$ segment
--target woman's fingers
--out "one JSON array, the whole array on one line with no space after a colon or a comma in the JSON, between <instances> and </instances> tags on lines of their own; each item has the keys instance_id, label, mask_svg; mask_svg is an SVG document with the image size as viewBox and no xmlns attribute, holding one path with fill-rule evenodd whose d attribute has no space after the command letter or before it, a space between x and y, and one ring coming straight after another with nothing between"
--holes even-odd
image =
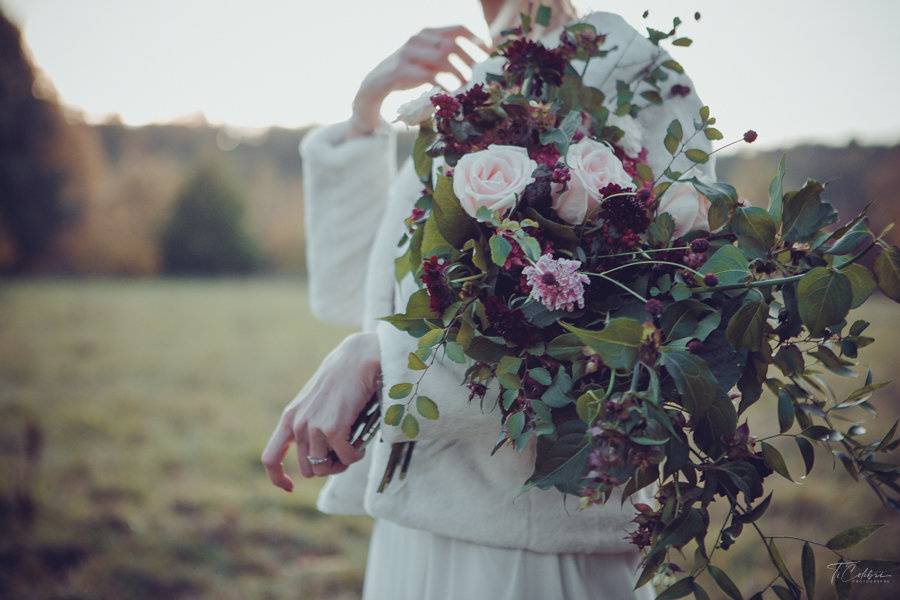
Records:
<instances>
[{"instance_id":1,"label":"woman's fingers","mask_svg":"<svg viewBox=\"0 0 900 600\"><path fill-rule=\"evenodd\" d=\"M466 27L462 25L458 25L443 28L439 28L434 31L445 37L453 38L462 37L468 39L488 54L493 50L478 36Z\"/></svg>"},{"instance_id":2,"label":"woman's fingers","mask_svg":"<svg viewBox=\"0 0 900 600\"><path fill-rule=\"evenodd\" d=\"M278 487L289 492L293 490L293 482L286 473L282 463L293 438L293 433L283 418L273 433L262 455L262 462L272 483Z\"/></svg>"},{"instance_id":3,"label":"woman's fingers","mask_svg":"<svg viewBox=\"0 0 900 600\"><path fill-rule=\"evenodd\" d=\"M339 430L328 436L327 441L331 448L344 466L348 466L362 459L365 453L364 448L355 448L349 441L350 431Z\"/></svg>"},{"instance_id":4,"label":"woman's fingers","mask_svg":"<svg viewBox=\"0 0 900 600\"><path fill-rule=\"evenodd\" d=\"M317 476L325 476L332 472L333 461L330 457L330 448L325 434L319 428L311 428L308 435L309 441L309 446L308 455L301 456L300 460L307 460L311 465L313 473ZM317 458L326 460L320 464L314 464L318 462Z\"/></svg>"},{"instance_id":5,"label":"woman's fingers","mask_svg":"<svg viewBox=\"0 0 900 600\"><path fill-rule=\"evenodd\" d=\"M307 434L307 430L305 426L299 426L294 433L294 437L296 442L297 452L298 468L303 478L311 478L315 476L313 469L307 458L310 453L309 446L309 439Z\"/></svg>"}]
</instances>

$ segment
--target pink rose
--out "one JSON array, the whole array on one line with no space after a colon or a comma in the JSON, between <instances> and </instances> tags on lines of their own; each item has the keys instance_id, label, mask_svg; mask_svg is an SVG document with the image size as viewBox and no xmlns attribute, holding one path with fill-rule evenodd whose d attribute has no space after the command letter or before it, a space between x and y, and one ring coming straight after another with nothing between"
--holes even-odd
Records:
<instances>
[{"instance_id":1,"label":"pink rose","mask_svg":"<svg viewBox=\"0 0 900 600\"><path fill-rule=\"evenodd\" d=\"M675 222L675 237L679 237L691 231L709 229L708 218L708 210L711 202L703 195L699 193L691 183L679 182L671 185L663 194L658 203L657 213L668 212L673 218Z\"/></svg>"},{"instance_id":2,"label":"pink rose","mask_svg":"<svg viewBox=\"0 0 900 600\"><path fill-rule=\"evenodd\" d=\"M482 207L503 213L514 207L518 196L534 179L533 174L538 164L528 156L526 149L518 146L492 145L486 149L461 156L453 172L453 190L465 211L473 218L477 218L478 209Z\"/></svg>"},{"instance_id":3,"label":"pink rose","mask_svg":"<svg viewBox=\"0 0 900 600\"><path fill-rule=\"evenodd\" d=\"M632 179L625 170L621 162L608 145L589 138L584 138L569 148L565 158L570 170L571 178L565 190L554 199L553 207L561 219L571 224L579 224L594 218L601 204L600 190L611 183L616 184L625 189L633 189L634 185Z\"/></svg>"}]
</instances>

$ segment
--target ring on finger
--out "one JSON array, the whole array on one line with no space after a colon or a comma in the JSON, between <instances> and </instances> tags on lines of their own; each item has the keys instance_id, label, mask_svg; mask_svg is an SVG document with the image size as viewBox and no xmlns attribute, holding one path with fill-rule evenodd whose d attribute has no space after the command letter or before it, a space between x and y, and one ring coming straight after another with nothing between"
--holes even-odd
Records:
<instances>
[{"instance_id":1,"label":"ring on finger","mask_svg":"<svg viewBox=\"0 0 900 600\"><path fill-rule=\"evenodd\" d=\"M307 460L311 465L316 466L323 465L329 463L331 459L328 457L316 457L307 455Z\"/></svg>"}]
</instances>

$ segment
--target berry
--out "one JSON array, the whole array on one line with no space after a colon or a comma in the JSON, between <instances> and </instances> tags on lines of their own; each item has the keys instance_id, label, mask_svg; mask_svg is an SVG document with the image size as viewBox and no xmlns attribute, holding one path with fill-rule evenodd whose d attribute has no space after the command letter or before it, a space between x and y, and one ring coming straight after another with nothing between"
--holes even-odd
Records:
<instances>
[{"instance_id":1,"label":"berry","mask_svg":"<svg viewBox=\"0 0 900 600\"><path fill-rule=\"evenodd\" d=\"M709 243L708 239L704 238L698 238L691 241L690 246L691 251L697 253L702 253L707 251L709 247Z\"/></svg>"},{"instance_id":2,"label":"berry","mask_svg":"<svg viewBox=\"0 0 900 600\"><path fill-rule=\"evenodd\" d=\"M743 134L743 140L747 143L753 143L757 139L758 135L754 130L749 130Z\"/></svg>"},{"instance_id":3,"label":"berry","mask_svg":"<svg viewBox=\"0 0 900 600\"><path fill-rule=\"evenodd\" d=\"M703 282L706 286L711 287L718 285L719 281L718 277L714 273L709 273L704 276Z\"/></svg>"}]
</instances>

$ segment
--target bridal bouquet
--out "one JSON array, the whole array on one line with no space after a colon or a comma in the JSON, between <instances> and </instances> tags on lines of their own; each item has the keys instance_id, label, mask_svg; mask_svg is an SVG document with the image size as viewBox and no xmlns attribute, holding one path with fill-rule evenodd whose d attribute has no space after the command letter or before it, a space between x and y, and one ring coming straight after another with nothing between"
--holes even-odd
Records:
<instances>
[{"instance_id":1,"label":"bridal bouquet","mask_svg":"<svg viewBox=\"0 0 900 600\"><path fill-rule=\"evenodd\" d=\"M733 581L710 560L746 530L760 536L777 574L767 588L782 598L814 597L816 542L802 540L802 582L785 566L775 539L756 524L773 499L765 481L774 474L792 480L782 453L793 447L810 473L817 446L832 454L856 480L865 482L886 504L898 507L898 467L880 458L898 447L897 424L881 437L870 438L856 420L857 411L874 411L869 399L882 384L866 373L862 384L845 398L834 394L822 374L854 375L857 354L872 341L865 322L848 316L877 289L900 301L900 251L868 228L865 212L837 227L838 214L824 198L825 184L808 180L800 190L783 190L784 161L771 182L768 209L745 204L731 185L697 178L696 166L676 172L671 166L682 156L692 165L706 164L711 155L691 143L699 138L723 139L707 106L700 109L690 131L674 119L664 135L670 166L658 173L650 169L637 118L644 107L665 103L661 83L682 67L669 57L640 71L646 92L635 94L635 81L618 81L612 98L581 82L588 63L605 58L603 33L586 23L566 27L555 49L528 39L527 19L496 51L506 59L502 74L456 95L434 94L421 123L412 158L424 189L408 219L395 269L398 280L411 274L420 285L403 312L384 318L419 341L407 363L422 376L392 386L383 407L383 426L399 427L413 441L421 419L440 419L437 403L417 391L435 360L468 364L464 382L472 401L497 414L500 434L494 451L508 445L519 451L535 439L537 451L533 475L524 484L580 496L584 508L657 484L654 506L638 503L632 542L644 550L645 565L639 586L658 574L680 571L670 554L692 543L697 547L693 567L658 598L708 597L696 578L706 570L729 598L742 598ZM743 415L766 391L777 416L777 431L751 432ZM838 555L879 527L866 524L817 545ZM676 20L670 32L650 31L650 41L689 45ZM728 506L724 522L712 526L709 507L717 501ZM750 130L736 142L752 142L757 135ZM848 584L837 579L838 592L845 597ZM860 262L875 255L872 271Z\"/></svg>"}]
</instances>

